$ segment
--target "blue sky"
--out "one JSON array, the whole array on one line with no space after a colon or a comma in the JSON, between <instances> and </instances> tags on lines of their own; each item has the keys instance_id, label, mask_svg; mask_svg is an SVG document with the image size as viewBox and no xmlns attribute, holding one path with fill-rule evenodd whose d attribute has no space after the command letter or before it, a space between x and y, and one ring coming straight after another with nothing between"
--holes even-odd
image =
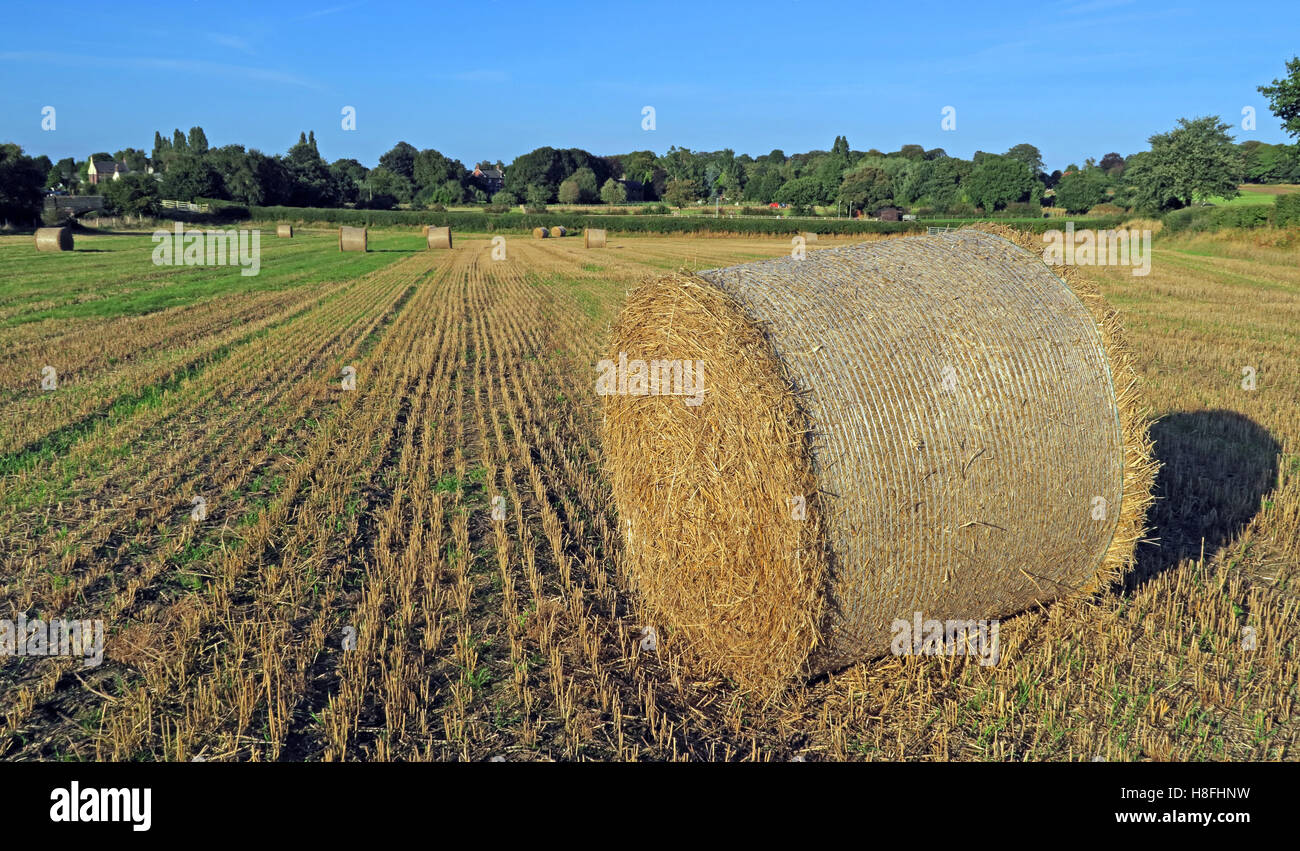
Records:
<instances>
[{"instance_id":1,"label":"blue sky","mask_svg":"<svg viewBox=\"0 0 1300 851\"><path fill-rule=\"evenodd\" d=\"M466 163L512 158L538 146L580 147L602 155L675 146L757 153L829 148L836 135L845 134L853 148L891 150L912 142L965 157L1027 141L1040 147L1049 170L1114 150L1126 154L1145 148L1147 136L1170 129L1179 117L1219 114L1238 138L1277 142L1287 139L1256 87L1284 74L1284 61L1300 51L1300 2L1268 0L1239 4L1153 0L1053 0L1021 3L941 2L656 2L652 3L518 2L209 2L115 3L10 6L0 36L0 138L55 159L130 146L151 149L154 131L202 125L212 146L235 142L279 154L312 128L324 158L355 157L370 166L398 140L439 150ZM356 108L356 131L341 129L343 106ZM55 130L41 130L41 109L55 106ZM941 130L943 107L956 109L956 130ZM1256 108L1256 130L1241 129L1244 106ZM654 106L656 128L642 130L642 107Z\"/></svg>"}]
</instances>

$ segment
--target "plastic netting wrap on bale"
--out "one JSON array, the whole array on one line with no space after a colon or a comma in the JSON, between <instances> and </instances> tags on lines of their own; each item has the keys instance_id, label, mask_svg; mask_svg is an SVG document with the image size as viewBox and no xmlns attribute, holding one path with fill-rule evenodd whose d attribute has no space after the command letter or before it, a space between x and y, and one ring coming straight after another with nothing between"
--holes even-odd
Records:
<instances>
[{"instance_id":1,"label":"plastic netting wrap on bale","mask_svg":"<svg viewBox=\"0 0 1300 851\"><path fill-rule=\"evenodd\" d=\"M567 233L567 229L563 226L557 226L550 229L550 235L553 237L564 237Z\"/></svg>"},{"instance_id":2,"label":"plastic netting wrap on bale","mask_svg":"<svg viewBox=\"0 0 1300 851\"><path fill-rule=\"evenodd\" d=\"M532 232L533 237L537 239L549 238L549 230L545 227L535 227Z\"/></svg>"},{"instance_id":3,"label":"plastic netting wrap on bale","mask_svg":"<svg viewBox=\"0 0 1300 851\"><path fill-rule=\"evenodd\" d=\"M1097 293L1065 270L1052 271L1035 253L992 232L968 230L848 246L701 273L680 273L651 280L632 293L616 326L597 390L605 396L603 441L623 538L625 564L645 615L694 666L761 689L890 653L895 620L970 621L1004 617L1054 599L1097 590L1130 566L1143 523L1153 474L1146 418L1139 410L1133 372L1116 317Z\"/></svg>"},{"instance_id":4,"label":"plastic netting wrap on bale","mask_svg":"<svg viewBox=\"0 0 1300 851\"><path fill-rule=\"evenodd\" d=\"M586 228L584 231L584 247L589 248L600 248L605 247L606 241L606 229Z\"/></svg>"},{"instance_id":5,"label":"plastic netting wrap on bale","mask_svg":"<svg viewBox=\"0 0 1300 851\"><path fill-rule=\"evenodd\" d=\"M368 239L367 229L362 227L341 226L339 232L339 247L341 252L358 251L363 252L367 251Z\"/></svg>"},{"instance_id":6,"label":"plastic netting wrap on bale","mask_svg":"<svg viewBox=\"0 0 1300 851\"><path fill-rule=\"evenodd\" d=\"M430 249L450 249L452 245L451 227L430 227L427 232L427 247Z\"/></svg>"},{"instance_id":7,"label":"plastic netting wrap on bale","mask_svg":"<svg viewBox=\"0 0 1300 851\"><path fill-rule=\"evenodd\" d=\"M286 224L278 224L276 230L277 238L293 238L293 229L292 225Z\"/></svg>"},{"instance_id":8,"label":"plastic netting wrap on bale","mask_svg":"<svg viewBox=\"0 0 1300 851\"><path fill-rule=\"evenodd\" d=\"M72 251L74 247L74 241L71 229L67 227L51 227L47 228L38 228L35 232L35 246L38 251Z\"/></svg>"}]
</instances>

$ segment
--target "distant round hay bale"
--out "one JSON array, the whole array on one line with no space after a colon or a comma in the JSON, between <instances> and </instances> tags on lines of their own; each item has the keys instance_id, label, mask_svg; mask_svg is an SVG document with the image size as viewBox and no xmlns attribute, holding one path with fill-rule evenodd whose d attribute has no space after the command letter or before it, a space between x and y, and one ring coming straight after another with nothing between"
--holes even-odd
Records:
<instances>
[{"instance_id":1,"label":"distant round hay bale","mask_svg":"<svg viewBox=\"0 0 1300 851\"><path fill-rule=\"evenodd\" d=\"M427 233L427 247L430 249L450 249L452 245L451 227L429 227Z\"/></svg>"},{"instance_id":2,"label":"distant round hay bale","mask_svg":"<svg viewBox=\"0 0 1300 851\"><path fill-rule=\"evenodd\" d=\"M556 226L550 230L550 235L553 237L563 237L567 235L567 229L563 226Z\"/></svg>"},{"instance_id":3,"label":"distant round hay bale","mask_svg":"<svg viewBox=\"0 0 1300 851\"><path fill-rule=\"evenodd\" d=\"M38 228L35 232L35 246L37 251L72 251L74 247L73 233L69 227L63 227L52 227Z\"/></svg>"},{"instance_id":4,"label":"distant round hay bale","mask_svg":"<svg viewBox=\"0 0 1300 851\"><path fill-rule=\"evenodd\" d=\"M341 226L339 230L339 245L340 251L348 252L353 251L366 252L368 244L368 233L366 228L360 227Z\"/></svg>"},{"instance_id":5,"label":"distant round hay bale","mask_svg":"<svg viewBox=\"0 0 1300 851\"><path fill-rule=\"evenodd\" d=\"M818 242L818 235L814 232L801 232L801 236L805 238L805 243L814 243Z\"/></svg>"},{"instance_id":6,"label":"distant round hay bale","mask_svg":"<svg viewBox=\"0 0 1300 851\"><path fill-rule=\"evenodd\" d=\"M535 227L532 233L534 238L539 239L544 239L549 237L549 230L545 227Z\"/></svg>"},{"instance_id":7,"label":"distant round hay bale","mask_svg":"<svg viewBox=\"0 0 1300 851\"><path fill-rule=\"evenodd\" d=\"M293 238L293 226L289 224L277 224L276 231L277 238Z\"/></svg>"},{"instance_id":8,"label":"distant round hay bale","mask_svg":"<svg viewBox=\"0 0 1300 851\"><path fill-rule=\"evenodd\" d=\"M584 247L589 248L603 248L606 244L606 229L584 228Z\"/></svg>"},{"instance_id":9,"label":"distant round hay bale","mask_svg":"<svg viewBox=\"0 0 1300 851\"><path fill-rule=\"evenodd\" d=\"M605 396L602 436L628 571L643 614L693 666L761 691L889 653L896 620L976 621L999 618L1057 598L1098 590L1130 567L1141 535L1155 467L1132 368L1115 313L1089 285L1044 264L1030 244L975 228L935 235L900 238L648 281L632 293L616 325L596 390ZM610 370L629 379L611 391Z\"/></svg>"}]
</instances>

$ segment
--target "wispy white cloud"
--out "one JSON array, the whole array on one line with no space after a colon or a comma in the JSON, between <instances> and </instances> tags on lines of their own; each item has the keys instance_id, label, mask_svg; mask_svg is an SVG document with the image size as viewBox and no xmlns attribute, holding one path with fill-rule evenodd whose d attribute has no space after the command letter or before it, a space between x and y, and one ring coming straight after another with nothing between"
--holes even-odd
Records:
<instances>
[{"instance_id":1,"label":"wispy white cloud","mask_svg":"<svg viewBox=\"0 0 1300 851\"><path fill-rule=\"evenodd\" d=\"M219 46L245 53L250 55L254 52L252 46L249 41L241 37L229 34L212 32L207 34L210 41Z\"/></svg>"},{"instance_id":2,"label":"wispy white cloud","mask_svg":"<svg viewBox=\"0 0 1300 851\"><path fill-rule=\"evenodd\" d=\"M159 57L109 57L53 52L0 52L0 61L36 62L104 66L241 78L261 82L266 82L324 91L324 86L317 81L287 72L267 68L189 59L174 59Z\"/></svg>"},{"instance_id":3,"label":"wispy white cloud","mask_svg":"<svg viewBox=\"0 0 1300 851\"><path fill-rule=\"evenodd\" d=\"M326 16L335 14L355 8L364 4L360 3L351 3L348 4L325 7L312 11L304 15L296 17L290 20L296 22L310 20Z\"/></svg>"}]
</instances>

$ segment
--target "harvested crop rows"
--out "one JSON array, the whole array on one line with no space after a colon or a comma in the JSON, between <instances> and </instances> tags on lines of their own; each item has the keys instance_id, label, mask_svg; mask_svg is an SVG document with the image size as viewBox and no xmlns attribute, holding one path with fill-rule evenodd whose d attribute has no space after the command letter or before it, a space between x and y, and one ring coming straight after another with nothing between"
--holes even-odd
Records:
<instances>
[{"instance_id":1,"label":"harvested crop rows","mask_svg":"<svg viewBox=\"0 0 1300 851\"><path fill-rule=\"evenodd\" d=\"M83 668L79 659L21 657L0 667L0 752L8 759L252 760L827 759L1045 759L1294 758L1297 603L1291 585L1299 555L1295 482L1300 423L1271 406L1252 411L1278 439L1283 481L1269 514L1211 531L1209 551L1147 562L1148 575L1098 597L1030 612L1002 624L1002 664L986 668L965 657L892 657L865 663L764 702L724 681L693 679L663 634L653 648L635 613L603 465L593 371L627 290L646 275L680 267L709 268L789 253L789 239L610 238L607 249L584 250L581 239L506 238L507 259L494 261L492 242L456 234L452 250L413 251L423 237L372 232L370 254L339 254L335 232L296 231L294 239L264 245L271 285L119 316L82 313L72 288L54 298L17 294L0 304L0 438L4 616L102 618L108 634L103 665ZM1161 312L1181 286L1215 293L1225 275L1247 273L1228 259L1185 284L1154 274L1130 322L1148 381L1165 387L1160 413L1232 403L1229 389L1202 401L1192 382L1165 385L1158 354L1178 338ZM128 278L123 256L69 253L56 258L100 264L104 276ZM1279 280L1273 309L1300 321L1296 281ZM48 361L70 377L66 390L41 391L40 367ZM1196 351L1246 346L1235 330L1207 334ZM1238 633L1243 623L1255 628L1261 652L1243 660ZM1295 337L1275 336L1267 358L1300 355ZM1122 310L1135 284L1101 281ZM72 309L76 315L23 321L35 312Z\"/></svg>"}]
</instances>

